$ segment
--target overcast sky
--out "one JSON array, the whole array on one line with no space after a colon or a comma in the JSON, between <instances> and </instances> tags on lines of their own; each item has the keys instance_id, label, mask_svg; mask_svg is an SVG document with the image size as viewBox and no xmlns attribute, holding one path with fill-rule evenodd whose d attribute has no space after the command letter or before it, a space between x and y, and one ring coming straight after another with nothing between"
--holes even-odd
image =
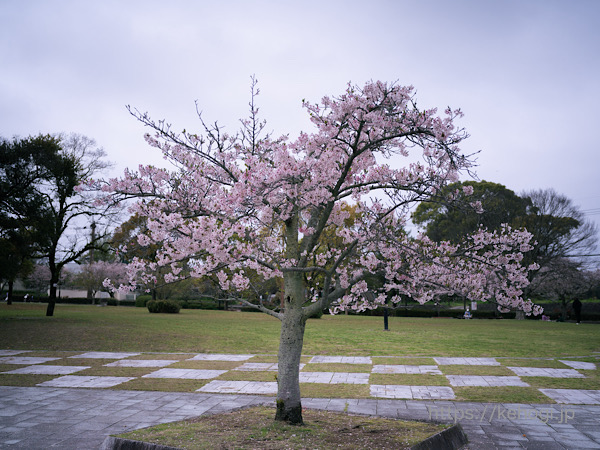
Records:
<instances>
[{"instance_id":1,"label":"overcast sky","mask_svg":"<svg viewBox=\"0 0 600 450\"><path fill-rule=\"evenodd\" d=\"M480 150L478 178L500 183L520 194L524 190L551 188L569 197L600 224L600 161L598 108L600 99L600 1L595 0L351 1L243 1L11 0L0 0L0 136L8 137L72 131L95 139L117 165L113 174L139 164L160 163L160 155L143 141L144 127L126 112L126 104L173 123L176 130L197 128L195 100L209 121L217 120L234 132L239 118L247 115L251 74L259 78L261 112L277 136L311 129L301 104L303 98L315 102L323 96L342 93L348 82L359 84L376 79L415 86L419 107L460 107L466 115L461 122L471 136L462 146L467 154Z\"/></svg>"}]
</instances>

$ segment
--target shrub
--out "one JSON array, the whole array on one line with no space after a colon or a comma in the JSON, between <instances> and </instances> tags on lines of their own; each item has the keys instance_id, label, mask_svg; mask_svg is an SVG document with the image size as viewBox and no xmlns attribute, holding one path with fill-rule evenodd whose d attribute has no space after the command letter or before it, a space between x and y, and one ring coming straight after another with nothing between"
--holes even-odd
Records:
<instances>
[{"instance_id":1,"label":"shrub","mask_svg":"<svg viewBox=\"0 0 600 450\"><path fill-rule=\"evenodd\" d=\"M136 298L135 302L135 306L138 307L146 307L149 300L150 301L152 299L151 295L140 295Z\"/></svg>"},{"instance_id":2,"label":"shrub","mask_svg":"<svg viewBox=\"0 0 600 450\"><path fill-rule=\"evenodd\" d=\"M149 300L146 305L150 313L179 313L181 306L178 302L170 300Z\"/></svg>"}]
</instances>

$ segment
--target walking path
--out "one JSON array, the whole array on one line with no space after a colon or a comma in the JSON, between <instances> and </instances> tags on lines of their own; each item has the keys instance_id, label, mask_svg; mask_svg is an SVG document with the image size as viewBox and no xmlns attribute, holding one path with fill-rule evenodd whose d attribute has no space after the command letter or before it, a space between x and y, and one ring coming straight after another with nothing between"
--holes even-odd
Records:
<instances>
[{"instance_id":1,"label":"walking path","mask_svg":"<svg viewBox=\"0 0 600 450\"><path fill-rule=\"evenodd\" d=\"M166 422L226 411L254 404L274 404L274 398L265 396L275 393L276 382L211 380L228 371L218 370L167 368L175 362L171 359L142 359L139 353L89 352L72 356L78 361L98 359L115 360L102 365L109 367L151 367L145 378L186 378L210 380L194 393L157 392L107 389L129 381L135 377L93 376L72 375L88 367L81 365L57 365L58 358L27 356L26 352L0 351L0 364L20 366L2 373L57 375L34 387L0 386L0 448L46 449L55 447L63 449L96 449L108 435ZM451 386L370 385L371 399L303 399L303 407L398 418L460 423L468 436L470 449L507 448L551 449L600 448L600 390L539 389L556 404L514 404L454 402L453 386L523 386L529 376L580 378L584 376L579 370L596 370L596 364L588 362L561 360L569 369L522 367L509 367L515 376L446 375ZM369 384L369 373L441 374L440 365L500 365L496 358L433 358L436 365L373 364L370 358L318 356L310 359L309 364L371 364L370 373L302 372L301 382ZM228 355L198 354L186 360L205 361L236 361L241 363L233 369L243 372L276 370L276 364L247 362L255 355Z\"/></svg>"},{"instance_id":2,"label":"walking path","mask_svg":"<svg viewBox=\"0 0 600 450\"><path fill-rule=\"evenodd\" d=\"M250 405L274 403L274 398L262 396L103 390L91 389L28 387L0 387L0 448L39 449L58 448L66 450L98 449L107 436L157 424L189 418L204 414L215 414ZM600 448L600 405L562 405L492 404L433 401L354 399L304 399L302 407L414 420L431 420L460 423L468 436L470 449L518 448L539 449L561 449Z\"/></svg>"}]
</instances>

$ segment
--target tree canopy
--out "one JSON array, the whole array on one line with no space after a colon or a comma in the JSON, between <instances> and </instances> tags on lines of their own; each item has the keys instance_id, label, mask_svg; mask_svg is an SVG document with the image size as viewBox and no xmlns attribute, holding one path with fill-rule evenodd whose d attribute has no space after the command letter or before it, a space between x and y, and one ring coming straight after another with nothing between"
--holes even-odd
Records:
<instances>
[{"instance_id":1,"label":"tree canopy","mask_svg":"<svg viewBox=\"0 0 600 450\"><path fill-rule=\"evenodd\" d=\"M469 156L462 154L458 145L467 134L455 124L462 112L448 108L439 116L436 109L418 110L412 87L370 81L362 87L349 85L343 95L323 98L320 104L302 102L315 128L312 133L301 133L296 140L265 134L254 101L258 92L253 80L249 119L243 120L239 134L227 134L217 125L208 125L200 115L203 134L174 132L166 122L152 120L148 114L131 109L132 114L154 132L145 138L173 164L172 170L145 165L105 184L104 189L120 200L137 199L131 211L147 218L147 233L138 234L139 245L160 244L154 262L134 257L129 265L131 288L155 280L157 267L168 268L167 282L188 274L196 278L216 274L222 289L235 293L248 289L250 277L257 273L264 279L283 278L284 296L283 309L274 311L260 304L248 304L281 320L276 418L294 423L302 422L298 372L306 319L326 307L333 312L346 309L362 310L400 299L402 293L425 303L437 294L458 291L474 300L485 300L493 296L505 307L519 307L530 313L539 311L520 297L527 280L527 269L520 264L532 235L505 227L495 232L479 231L458 245L449 242L437 243L427 238L412 239L400 232L413 204L438 197L440 190L473 166ZM365 279L374 272L384 274L385 282L377 292L370 292ZM308 292L308 281L319 276L318 292ZM353 205L353 220L349 220L348 202ZM399 169L388 162L407 161ZM324 246L324 239L336 244Z\"/></svg>"},{"instance_id":2,"label":"tree canopy","mask_svg":"<svg viewBox=\"0 0 600 450\"><path fill-rule=\"evenodd\" d=\"M518 195L502 185L485 181L465 181L448 185L442 189L442 199L420 203L412 216L413 222L424 227L428 237L437 242L445 240L459 242L468 234L478 229L497 230L505 223L515 228L524 228L533 234L533 248L526 256L523 262L528 265L533 263L537 264L537 269L530 272L529 276L531 283L526 289L527 295L548 296L553 297L559 291L563 297L570 288L572 296L581 291L581 280L585 278L583 273L575 274L585 267L582 255L594 253L596 246L597 229L571 200L551 189L532 190ZM564 283L559 280L577 279L579 284L575 289L575 283Z\"/></svg>"},{"instance_id":3,"label":"tree canopy","mask_svg":"<svg viewBox=\"0 0 600 450\"><path fill-rule=\"evenodd\" d=\"M94 202L93 192L87 188L93 176L108 166L104 159L105 153L92 139L76 134L52 136L46 135L2 142L4 151L0 159L2 174L0 185L0 220L4 235L10 229L12 233L19 233L23 246L28 245L27 259L42 259L48 263L50 274L48 282L50 291L47 315L53 315L57 284L60 278L60 272L67 263L76 261L93 248L99 245L107 233L105 228L92 239L87 233L91 223L106 224L109 217L106 208L99 208ZM20 242L12 235L11 242Z\"/></svg>"},{"instance_id":4,"label":"tree canopy","mask_svg":"<svg viewBox=\"0 0 600 450\"><path fill-rule=\"evenodd\" d=\"M412 216L413 222L418 225L425 226L425 231L429 238L437 242L448 240L454 242L459 242L467 235L474 232L481 227L490 230L499 230L502 224L507 224L516 228L522 226L525 218L530 212L531 202L528 198L522 198L503 185L487 181L464 181L446 185L442 190L442 197L435 202L423 202L419 204Z\"/></svg>"},{"instance_id":5,"label":"tree canopy","mask_svg":"<svg viewBox=\"0 0 600 450\"><path fill-rule=\"evenodd\" d=\"M48 134L22 139L16 138L12 140L0 139L0 249L0 279L8 284L8 301L11 301L13 282L19 277L26 277L33 269L33 259L45 242L45 224L43 219L46 206L44 195L37 189L51 178L51 169L59 160L60 148L56 139Z\"/></svg>"}]
</instances>

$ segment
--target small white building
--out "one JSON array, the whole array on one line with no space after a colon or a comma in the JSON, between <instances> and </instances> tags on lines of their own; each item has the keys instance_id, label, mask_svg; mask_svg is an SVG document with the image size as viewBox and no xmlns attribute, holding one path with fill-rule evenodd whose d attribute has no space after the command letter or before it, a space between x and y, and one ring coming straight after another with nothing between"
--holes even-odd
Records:
<instances>
[{"instance_id":1,"label":"small white building","mask_svg":"<svg viewBox=\"0 0 600 450\"><path fill-rule=\"evenodd\" d=\"M57 297L62 298L87 298L87 290L68 289L64 289L60 288L57 291ZM137 293L123 293L116 291L114 297L115 299L120 301L123 300L136 300ZM109 293L103 291L95 292L94 298L99 299L106 299L110 298Z\"/></svg>"}]
</instances>

